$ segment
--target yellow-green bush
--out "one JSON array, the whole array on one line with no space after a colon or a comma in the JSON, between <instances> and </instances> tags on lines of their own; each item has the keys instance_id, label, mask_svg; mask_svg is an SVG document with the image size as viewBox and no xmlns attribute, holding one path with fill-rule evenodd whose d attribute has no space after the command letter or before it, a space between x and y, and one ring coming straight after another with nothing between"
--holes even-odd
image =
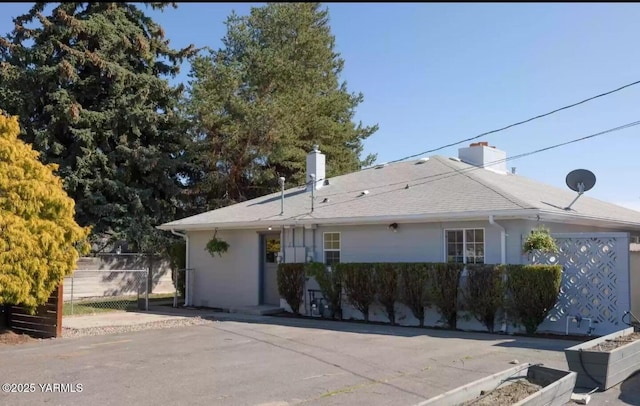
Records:
<instances>
[{"instance_id":1,"label":"yellow-green bush","mask_svg":"<svg viewBox=\"0 0 640 406\"><path fill-rule=\"evenodd\" d=\"M278 265L277 276L278 291L281 297L285 299L290 306L294 314L299 315L299 310L303 299L305 280L305 263L281 263Z\"/></svg>"},{"instance_id":2,"label":"yellow-green bush","mask_svg":"<svg viewBox=\"0 0 640 406\"><path fill-rule=\"evenodd\" d=\"M562 270L561 265L506 265L507 277L507 290L509 294L508 311L514 316L517 321L523 325L529 334L533 334L557 302L561 284Z\"/></svg>"},{"instance_id":3,"label":"yellow-green bush","mask_svg":"<svg viewBox=\"0 0 640 406\"><path fill-rule=\"evenodd\" d=\"M64 191L61 179L53 173L58 169L56 165L43 165L38 159L38 153L18 138L19 128L16 117L6 117L0 112L0 304L19 304L34 311L37 306L46 302L52 292L75 268L80 254L88 251L87 237L90 229L80 227L75 220L75 203Z\"/></svg>"}]
</instances>

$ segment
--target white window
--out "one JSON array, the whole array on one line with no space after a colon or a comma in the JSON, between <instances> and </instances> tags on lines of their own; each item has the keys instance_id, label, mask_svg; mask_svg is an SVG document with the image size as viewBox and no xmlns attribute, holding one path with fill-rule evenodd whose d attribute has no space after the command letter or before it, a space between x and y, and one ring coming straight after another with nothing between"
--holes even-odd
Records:
<instances>
[{"instance_id":1,"label":"white window","mask_svg":"<svg viewBox=\"0 0 640 406\"><path fill-rule=\"evenodd\" d=\"M456 230L445 230L445 240L446 262L476 264L484 264L484 255L485 251L484 238L484 229L460 229Z\"/></svg>"},{"instance_id":2,"label":"white window","mask_svg":"<svg viewBox=\"0 0 640 406\"><path fill-rule=\"evenodd\" d=\"M340 262L340 232L325 232L323 236L323 240L324 260L325 264L329 266Z\"/></svg>"}]
</instances>

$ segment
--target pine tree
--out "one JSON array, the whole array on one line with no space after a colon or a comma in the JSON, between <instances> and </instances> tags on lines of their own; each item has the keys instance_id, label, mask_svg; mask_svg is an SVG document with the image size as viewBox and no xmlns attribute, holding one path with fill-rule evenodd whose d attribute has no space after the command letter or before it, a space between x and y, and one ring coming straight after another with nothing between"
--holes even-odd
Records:
<instances>
[{"instance_id":1,"label":"pine tree","mask_svg":"<svg viewBox=\"0 0 640 406\"><path fill-rule=\"evenodd\" d=\"M0 304L20 304L32 309L45 302L62 280L74 270L80 253L87 248L85 240L90 230L81 228L74 220L74 201L63 191L61 179L53 174L56 164L44 165L38 160L38 154L28 145L18 139L19 127L17 118L7 118L0 112Z\"/></svg>"},{"instance_id":2,"label":"pine tree","mask_svg":"<svg viewBox=\"0 0 640 406\"><path fill-rule=\"evenodd\" d=\"M249 16L231 15L227 21L227 33L223 41L223 48L195 58L192 65L190 111L201 135L201 174L197 191L207 197L205 201L213 208L262 195L278 188L277 178L283 175L291 186L305 182L305 157L315 143L327 156L327 175L332 176L356 170L374 161L374 155L361 160L362 142L377 130L377 126L364 126L353 122L356 107L364 100L362 94L348 93L346 84L338 81L344 62L334 50L335 39L330 30L328 11L321 9L319 3L270 3L263 7L253 8Z\"/></svg>"},{"instance_id":3,"label":"pine tree","mask_svg":"<svg viewBox=\"0 0 640 406\"><path fill-rule=\"evenodd\" d=\"M82 225L92 225L94 241L128 240L136 250L143 252L157 251L164 237L154 226L176 217L185 169L184 151L188 143L184 122L176 107L183 89L169 86L167 78L177 75L182 59L192 54L192 48L172 50L159 25L154 22L134 3L57 3L48 16L43 14L48 3L36 3L28 13L14 19L15 29L7 36L0 39L0 106L11 114L19 116L22 129L21 138L39 151L43 162L57 164L67 192L76 202L76 219ZM148 3L153 8L163 9L168 3Z\"/></svg>"}]
</instances>

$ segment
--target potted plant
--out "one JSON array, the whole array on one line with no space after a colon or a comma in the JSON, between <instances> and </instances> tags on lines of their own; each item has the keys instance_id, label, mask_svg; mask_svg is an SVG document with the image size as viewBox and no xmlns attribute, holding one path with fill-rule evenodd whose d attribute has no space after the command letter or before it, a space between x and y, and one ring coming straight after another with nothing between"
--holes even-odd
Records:
<instances>
[{"instance_id":1,"label":"potted plant","mask_svg":"<svg viewBox=\"0 0 640 406\"><path fill-rule=\"evenodd\" d=\"M206 246L206 250L209 252L211 256L216 256L214 255L222 256L223 253L227 252L230 246L227 242L222 239L217 238L217 230L216 230L213 237L209 241Z\"/></svg>"},{"instance_id":2,"label":"potted plant","mask_svg":"<svg viewBox=\"0 0 640 406\"><path fill-rule=\"evenodd\" d=\"M548 253L558 253L558 248L555 239L551 235L549 229L542 226L534 228L524 241L523 248L524 253L528 254L537 251Z\"/></svg>"}]
</instances>

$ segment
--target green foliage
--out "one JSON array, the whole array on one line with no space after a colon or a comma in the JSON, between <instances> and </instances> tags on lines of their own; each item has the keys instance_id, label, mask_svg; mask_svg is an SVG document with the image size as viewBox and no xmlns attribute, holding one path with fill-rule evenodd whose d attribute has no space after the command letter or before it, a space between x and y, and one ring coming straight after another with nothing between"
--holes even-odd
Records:
<instances>
[{"instance_id":1,"label":"green foliage","mask_svg":"<svg viewBox=\"0 0 640 406\"><path fill-rule=\"evenodd\" d=\"M17 138L20 130L17 117L7 118L0 112L0 305L7 304L23 305L32 311L39 305L45 303L53 291L75 268L79 255L87 252L86 238L90 230L79 226L74 219L74 202L63 190L61 179L55 175L56 165L43 165L38 159L38 153Z\"/></svg>"},{"instance_id":2,"label":"green foliage","mask_svg":"<svg viewBox=\"0 0 640 406\"><path fill-rule=\"evenodd\" d=\"M458 298L458 293L460 278L464 265L455 263L434 263L429 265L429 278L431 283L430 296L433 303L438 309L439 313L443 316L449 328L456 329L457 325L457 313L459 309Z\"/></svg>"},{"instance_id":3,"label":"green foliage","mask_svg":"<svg viewBox=\"0 0 640 406\"><path fill-rule=\"evenodd\" d=\"M303 299L305 280L305 263L282 263L278 265L277 276L278 290L281 297L285 299L290 306L294 314L299 315L300 311L299 310Z\"/></svg>"},{"instance_id":4,"label":"green foliage","mask_svg":"<svg viewBox=\"0 0 640 406\"><path fill-rule=\"evenodd\" d=\"M181 117L178 103L183 89L170 86L167 79L177 75L181 61L193 53L192 47L180 50L171 50L161 27L152 20L134 3L58 3L48 16L44 14L46 3L36 3L28 13L14 19L15 29L5 37L0 37L0 104L8 113L18 115L22 129L21 138L39 151L41 162L57 164L67 193L76 203L76 219L80 225L92 225L92 241L105 245L117 240L125 240L139 252L160 252L171 237L154 226L173 219L186 210L183 197L183 180L189 177L190 166L185 153L190 142L187 121ZM163 9L168 3L151 3L152 8Z\"/></svg>"},{"instance_id":5,"label":"green foliage","mask_svg":"<svg viewBox=\"0 0 640 406\"><path fill-rule=\"evenodd\" d=\"M381 263L374 265L375 284L377 293L377 299L383 307L391 325L395 325L395 304L399 297L399 270L396 263Z\"/></svg>"},{"instance_id":6,"label":"green foliage","mask_svg":"<svg viewBox=\"0 0 640 406\"><path fill-rule=\"evenodd\" d=\"M561 265L507 265L507 289L509 293L508 308L509 312L515 316L516 320L524 326L528 334L533 334L557 302L561 284L562 270Z\"/></svg>"},{"instance_id":7,"label":"green foliage","mask_svg":"<svg viewBox=\"0 0 640 406\"><path fill-rule=\"evenodd\" d=\"M533 229L526 239L523 245L523 249L524 253L530 253L537 250L542 252L551 253L558 253L558 248L555 240L550 234L550 230L542 226L540 226Z\"/></svg>"},{"instance_id":8,"label":"green foliage","mask_svg":"<svg viewBox=\"0 0 640 406\"><path fill-rule=\"evenodd\" d=\"M502 266L494 265L480 265L470 264L466 266L468 273L466 286L463 290L463 296L468 306L470 313L487 328L489 332L494 332L495 326L495 316L499 309L503 306L505 290L503 279L504 269Z\"/></svg>"},{"instance_id":9,"label":"green foliage","mask_svg":"<svg viewBox=\"0 0 640 406\"><path fill-rule=\"evenodd\" d=\"M324 263L317 262L306 263L306 275L314 278L318 284L323 295L330 305L331 312L330 317L334 318L339 314L341 319L342 278L340 270L340 267L333 267L334 269L330 272Z\"/></svg>"},{"instance_id":10,"label":"green foliage","mask_svg":"<svg viewBox=\"0 0 640 406\"><path fill-rule=\"evenodd\" d=\"M269 3L261 7L254 7L248 16L231 15L226 22L227 32L221 49L196 57L192 62L192 87L189 112L203 141L196 146L200 169L197 192L207 209L216 208L278 190L277 176L284 176L290 184L305 183L305 156L317 143L331 164L327 168L329 177L353 171L371 163L376 157L370 156L361 161L359 157L363 149L363 141L377 130L377 126L365 127L354 123L355 108L364 100L362 94L349 93L339 78L344 62L335 50L335 39L330 30L328 11L321 8L319 3Z\"/></svg>"},{"instance_id":11,"label":"green foliage","mask_svg":"<svg viewBox=\"0 0 640 406\"><path fill-rule=\"evenodd\" d=\"M223 253L226 253L230 247L228 243L222 239L218 238L214 235L206 244L206 249L210 254L211 256L215 256L216 254L221 257Z\"/></svg>"},{"instance_id":12,"label":"green foliage","mask_svg":"<svg viewBox=\"0 0 640 406\"><path fill-rule=\"evenodd\" d=\"M185 285L186 271L179 272L180 270L184 270L186 267L186 242L183 240L177 240L168 247L167 252L169 259L172 272L172 280L178 291L180 296L184 297L185 289L184 291Z\"/></svg>"},{"instance_id":13,"label":"green foliage","mask_svg":"<svg viewBox=\"0 0 640 406\"><path fill-rule=\"evenodd\" d=\"M422 263L406 263L397 265L400 271L400 301L406 305L411 310L413 314L419 321L419 326L424 327L425 308L428 304L428 288L427 284L429 279L428 264Z\"/></svg>"},{"instance_id":14,"label":"green foliage","mask_svg":"<svg viewBox=\"0 0 640 406\"><path fill-rule=\"evenodd\" d=\"M334 266L342 275L344 287L349 303L362 313L365 321L369 321L369 307L374 302L376 295L376 286L375 279L374 264L368 263L339 263Z\"/></svg>"}]
</instances>

